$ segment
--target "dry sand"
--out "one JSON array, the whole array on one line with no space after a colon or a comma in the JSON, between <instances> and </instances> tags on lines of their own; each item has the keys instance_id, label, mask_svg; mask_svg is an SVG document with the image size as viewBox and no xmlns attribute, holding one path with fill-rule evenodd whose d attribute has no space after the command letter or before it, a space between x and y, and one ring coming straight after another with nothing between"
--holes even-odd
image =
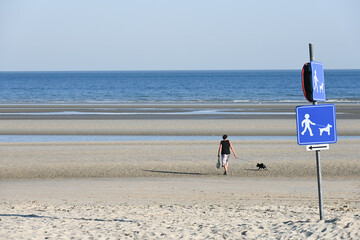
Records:
<instances>
[{"instance_id":1,"label":"dry sand","mask_svg":"<svg viewBox=\"0 0 360 240\"><path fill-rule=\"evenodd\" d=\"M360 187L358 180L325 180L323 189L324 193L324 220L319 220L316 185L316 181L312 179L266 178L267 179L209 177L201 178L192 176L187 178L164 177L160 178L138 178L54 180L1 181L2 194L0 208L1 239L359 239L360 215L359 191Z\"/></svg>"},{"instance_id":2,"label":"dry sand","mask_svg":"<svg viewBox=\"0 0 360 240\"><path fill-rule=\"evenodd\" d=\"M315 154L291 141L233 141L239 159L230 158L230 176L223 176L222 171L215 168L218 143L209 141L173 142L106 142L62 143L0 143L1 154L0 215L0 239L306 239L359 239L360 215L359 148L360 140L343 140L330 146L330 151L322 151L324 207L325 220L319 220L317 197ZM264 162L270 170L257 172L255 162Z\"/></svg>"},{"instance_id":3,"label":"dry sand","mask_svg":"<svg viewBox=\"0 0 360 240\"><path fill-rule=\"evenodd\" d=\"M360 173L360 139L342 139L330 146L330 150L321 152L323 180L324 208L325 220L319 220L317 196L315 153L306 151L304 146L298 146L295 140L276 140L232 141L239 159L230 158L230 175L224 177L221 170L215 168L217 157L218 142L208 141L167 141L42 143L0 143L0 239L360 239L360 233ZM295 135L294 119L261 119L245 120L225 119L226 127L219 127L218 120L187 119L183 120L114 120L108 119L86 120L53 119L45 120L1 120L0 134L145 134L170 135L221 135L225 132L230 135L257 135ZM338 123L338 130L344 135L359 135L359 121L355 119L341 119ZM268 171L258 171L255 164L262 161L268 167Z\"/></svg>"}]
</instances>

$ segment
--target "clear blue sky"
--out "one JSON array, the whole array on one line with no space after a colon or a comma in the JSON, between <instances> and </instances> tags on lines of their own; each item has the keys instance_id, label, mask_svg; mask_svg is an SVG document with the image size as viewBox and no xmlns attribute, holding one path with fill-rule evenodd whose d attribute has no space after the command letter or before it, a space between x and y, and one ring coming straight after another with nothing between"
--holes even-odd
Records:
<instances>
[{"instance_id":1,"label":"clear blue sky","mask_svg":"<svg viewBox=\"0 0 360 240\"><path fill-rule=\"evenodd\" d=\"M278 0L216 0L47 0L0 0L0 71L75 70L206 70L279 69L301 69L303 64L309 60L308 42L314 43L315 60L323 62L325 69L360 69L360 0L304 0L300 1Z\"/></svg>"}]
</instances>

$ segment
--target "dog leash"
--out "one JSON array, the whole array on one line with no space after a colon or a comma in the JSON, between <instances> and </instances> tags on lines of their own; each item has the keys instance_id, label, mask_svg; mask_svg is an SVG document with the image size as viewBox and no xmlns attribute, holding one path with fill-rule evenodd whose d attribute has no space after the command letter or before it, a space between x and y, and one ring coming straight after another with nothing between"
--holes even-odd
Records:
<instances>
[{"instance_id":1,"label":"dog leash","mask_svg":"<svg viewBox=\"0 0 360 240\"><path fill-rule=\"evenodd\" d=\"M256 165L256 162L251 161L247 160L243 159L245 160L241 160L246 162L255 163Z\"/></svg>"},{"instance_id":2,"label":"dog leash","mask_svg":"<svg viewBox=\"0 0 360 240\"><path fill-rule=\"evenodd\" d=\"M319 124L315 124L317 126L324 127L324 128L328 126L324 126Z\"/></svg>"}]
</instances>

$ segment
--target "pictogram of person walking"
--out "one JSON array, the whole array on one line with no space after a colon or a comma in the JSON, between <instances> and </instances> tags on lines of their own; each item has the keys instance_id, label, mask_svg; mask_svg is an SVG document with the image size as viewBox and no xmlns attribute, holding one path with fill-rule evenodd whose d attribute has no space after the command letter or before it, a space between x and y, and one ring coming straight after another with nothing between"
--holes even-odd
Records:
<instances>
[{"instance_id":1,"label":"pictogram of person walking","mask_svg":"<svg viewBox=\"0 0 360 240\"><path fill-rule=\"evenodd\" d=\"M314 85L313 89L317 91L315 92L319 92L318 85L319 81L316 74L317 74L315 69L314 76Z\"/></svg>"},{"instance_id":2,"label":"pictogram of person walking","mask_svg":"<svg viewBox=\"0 0 360 240\"><path fill-rule=\"evenodd\" d=\"M312 135L313 137L312 129L311 131L310 125L315 125L315 123L311 122L310 118L309 120L310 115L309 114L305 114L305 119L301 122L301 126L304 127L305 124L305 127L303 131L302 130L301 135L304 135L307 130L309 131L311 137Z\"/></svg>"}]
</instances>

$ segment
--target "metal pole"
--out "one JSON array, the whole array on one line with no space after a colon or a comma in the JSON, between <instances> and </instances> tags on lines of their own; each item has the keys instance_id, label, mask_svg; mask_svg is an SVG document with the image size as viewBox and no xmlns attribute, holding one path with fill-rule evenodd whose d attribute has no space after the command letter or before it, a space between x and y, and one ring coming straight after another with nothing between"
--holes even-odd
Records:
<instances>
[{"instance_id":1,"label":"metal pole","mask_svg":"<svg viewBox=\"0 0 360 240\"><path fill-rule=\"evenodd\" d=\"M322 180L321 167L320 150L316 150L316 155L317 173L318 192L319 204L319 208L320 220L323 220L324 216L323 215L323 206L322 187ZM313 52L313 44L311 43L309 43L309 49L310 61L314 61ZM313 105L317 105L317 102L315 101L314 100Z\"/></svg>"},{"instance_id":2,"label":"metal pole","mask_svg":"<svg viewBox=\"0 0 360 240\"><path fill-rule=\"evenodd\" d=\"M313 52L313 44L311 43L309 43L309 49L310 61L314 61Z\"/></svg>"},{"instance_id":3,"label":"metal pole","mask_svg":"<svg viewBox=\"0 0 360 240\"><path fill-rule=\"evenodd\" d=\"M323 212L323 205L322 188L322 182L321 167L320 154L320 150L316 150L316 156L317 170L318 188L319 206L320 221L321 219L322 221L324 217Z\"/></svg>"}]
</instances>

